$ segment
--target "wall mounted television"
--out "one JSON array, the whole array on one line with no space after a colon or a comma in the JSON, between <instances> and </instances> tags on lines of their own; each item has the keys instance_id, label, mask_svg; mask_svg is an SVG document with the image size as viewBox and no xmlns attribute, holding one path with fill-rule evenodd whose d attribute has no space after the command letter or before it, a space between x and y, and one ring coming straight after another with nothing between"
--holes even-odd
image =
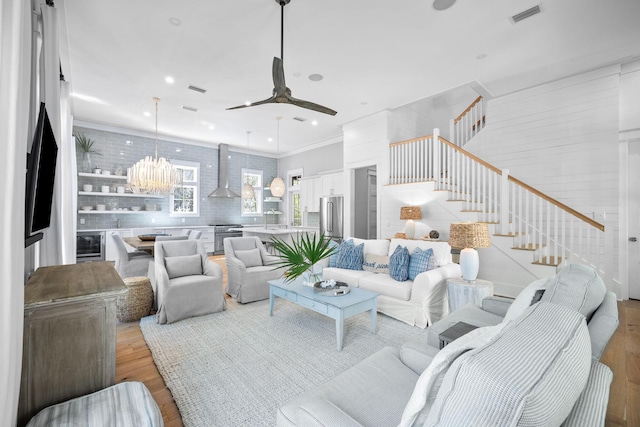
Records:
<instances>
[{"instance_id":1,"label":"wall mounted television","mask_svg":"<svg viewBox=\"0 0 640 427\"><path fill-rule=\"evenodd\" d=\"M43 238L43 233L39 232L50 226L51 213L58 148L45 106L45 103L41 103L36 127L30 152L27 155L27 160L25 202L25 248Z\"/></svg>"}]
</instances>

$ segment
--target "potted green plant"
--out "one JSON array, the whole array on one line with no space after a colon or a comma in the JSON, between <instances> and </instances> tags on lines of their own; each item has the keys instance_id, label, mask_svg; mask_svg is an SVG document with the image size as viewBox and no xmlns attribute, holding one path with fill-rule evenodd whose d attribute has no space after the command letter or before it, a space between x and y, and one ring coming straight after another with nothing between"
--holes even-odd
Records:
<instances>
[{"instance_id":1,"label":"potted green plant","mask_svg":"<svg viewBox=\"0 0 640 427\"><path fill-rule=\"evenodd\" d=\"M85 134L74 134L76 145L82 154L82 159L81 168L83 172L91 173L91 161L90 154L103 155L93 147L96 142L92 140L84 135Z\"/></svg>"},{"instance_id":2,"label":"potted green plant","mask_svg":"<svg viewBox=\"0 0 640 427\"><path fill-rule=\"evenodd\" d=\"M278 254L280 260L274 264L278 267L286 267L287 269L284 274L286 281L292 281L305 273L310 273L310 282L320 281L322 273L314 270L314 266L322 260L330 256L337 250L337 246L330 246L331 241L325 238L324 234L318 236L314 233L302 233L297 237L293 238L291 244L274 236L272 239L273 247Z\"/></svg>"}]
</instances>

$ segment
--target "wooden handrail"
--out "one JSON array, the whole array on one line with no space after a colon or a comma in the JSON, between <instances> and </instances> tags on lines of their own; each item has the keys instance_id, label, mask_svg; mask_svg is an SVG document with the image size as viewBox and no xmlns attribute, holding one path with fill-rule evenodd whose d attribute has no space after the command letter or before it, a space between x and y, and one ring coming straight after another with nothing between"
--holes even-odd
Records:
<instances>
[{"instance_id":1,"label":"wooden handrail","mask_svg":"<svg viewBox=\"0 0 640 427\"><path fill-rule=\"evenodd\" d=\"M508 180L520 186L539 197L565 211L596 228L603 232L605 228L604 225L580 213L566 205L552 198L509 174ZM467 156L486 167L502 176L502 171L494 166L463 149L459 147L442 137L439 137L439 140L449 146Z\"/></svg>"},{"instance_id":2,"label":"wooden handrail","mask_svg":"<svg viewBox=\"0 0 640 427\"><path fill-rule=\"evenodd\" d=\"M426 136L420 137L398 142L388 144L390 148L391 147L408 144L422 140L433 138L433 135L428 135Z\"/></svg>"},{"instance_id":3,"label":"wooden handrail","mask_svg":"<svg viewBox=\"0 0 640 427\"><path fill-rule=\"evenodd\" d=\"M461 120L476 104L482 100L482 96L480 96L470 104L455 120L454 118L454 124L458 124L456 123Z\"/></svg>"},{"instance_id":4,"label":"wooden handrail","mask_svg":"<svg viewBox=\"0 0 640 427\"><path fill-rule=\"evenodd\" d=\"M566 205L552 198L509 174L508 180L521 187L563 210L603 232L606 229L604 225L580 213ZM475 161L499 175L502 176L502 170L490 164L471 153L457 146L444 138L439 136L438 138L441 142ZM433 134L404 141L389 144L390 147L397 146L431 138L433 138Z\"/></svg>"}]
</instances>

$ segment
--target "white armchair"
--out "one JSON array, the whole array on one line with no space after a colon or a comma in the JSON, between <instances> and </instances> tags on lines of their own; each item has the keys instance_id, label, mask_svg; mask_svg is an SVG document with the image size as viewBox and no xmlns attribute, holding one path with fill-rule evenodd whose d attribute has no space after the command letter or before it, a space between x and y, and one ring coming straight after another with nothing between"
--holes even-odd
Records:
<instances>
[{"instance_id":1,"label":"white armchair","mask_svg":"<svg viewBox=\"0 0 640 427\"><path fill-rule=\"evenodd\" d=\"M222 268L208 258L201 240L182 240L180 241L156 241L154 246L155 256L154 268L155 284L155 291L158 309L157 316L157 322L162 324L174 322L183 319L223 311L226 304L223 288L223 275Z\"/></svg>"},{"instance_id":2,"label":"white armchair","mask_svg":"<svg viewBox=\"0 0 640 427\"><path fill-rule=\"evenodd\" d=\"M269 254L258 237L228 237L223 241L227 270L227 283L226 292L240 303L246 303L269 298L269 288L268 281L280 278L286 269L282 267L274 270L274 263L280 258Z\"/></svg>"},{"instance_id":3,"label":"white armchair","mask_svg":"<svg viewBox=\"0 0 640 427\"><path fill-rule=\"evenodd\" d=\"M125 244L119 234L111 233L110 237L114 243L117 253L115 264L116 270L122 278L142 276L146 276L150 264L153 260L153 256L147 252L139 250L129 252Z\"/></svg>"}]
</instances>

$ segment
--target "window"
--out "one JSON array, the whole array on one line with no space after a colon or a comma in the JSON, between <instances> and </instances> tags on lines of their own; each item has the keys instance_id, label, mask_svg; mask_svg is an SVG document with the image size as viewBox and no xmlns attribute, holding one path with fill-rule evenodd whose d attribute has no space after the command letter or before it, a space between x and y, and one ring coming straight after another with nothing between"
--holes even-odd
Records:
<instances>
[{"instance_id":1,"label":"window","mask_svg":"<svg viewBox=\"0 0 640 427\"><path fill-rule=\"evenodd\" d=\"M196 162L183 161L179 160L171 160L172 165L182 172L182 186L175 189L174 194L170 196L170 216L199 216L199 176L200 164Z\"/></svg>"},{"instance_id":2,"label":"window","mask_svg":"<svg viewBox=\"0 0 640 427\"><path fill-rule=\"evenodd\" d=\"M255 197L251 199L241 199L241 216L261 216L263 213L262 203L263 199L263 172L259 170L243 169L242 170L242 181L243 185L246 183L250 184L254 189Z\"/></svg>"}]
</instances>

